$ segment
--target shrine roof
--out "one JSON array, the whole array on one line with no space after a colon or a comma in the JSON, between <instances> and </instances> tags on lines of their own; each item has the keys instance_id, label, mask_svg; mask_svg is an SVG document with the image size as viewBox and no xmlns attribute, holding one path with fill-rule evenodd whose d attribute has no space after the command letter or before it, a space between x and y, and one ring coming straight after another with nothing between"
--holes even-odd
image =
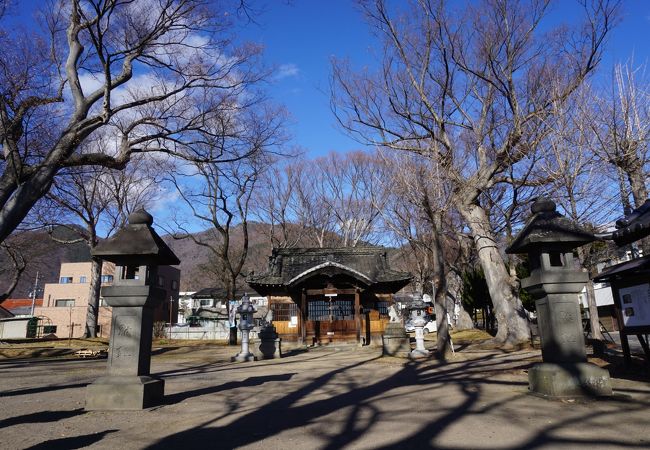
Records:
<instances>
[{"instance_id":1,"label":"shrine roof","mask_svg":"<svg viewBox=\"0 0 650 450\"><path fill-rule=\"evenodd\" d=\"M246 281L254 288L261 286L291 286L297 284L324 269L332 273L346 274L358 280L368 286L385 283L396 283L402 285L408 284L413 276L409 273L394 270L389 267L386 249L381 247L356 247L352 248L290 248L274 249L269 259L269 266L267 272L259 275L250 275Z\"/></svg>"}]
</instances>

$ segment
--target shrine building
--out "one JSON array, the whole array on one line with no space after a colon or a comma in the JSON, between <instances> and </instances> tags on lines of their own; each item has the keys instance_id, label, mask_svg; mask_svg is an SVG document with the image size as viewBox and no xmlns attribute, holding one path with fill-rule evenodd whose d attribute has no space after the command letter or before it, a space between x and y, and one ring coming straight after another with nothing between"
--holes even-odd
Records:
<instances>
[{"instance_id":1,"label":"shrine building","mask_svg":"<svg viewBox=\"0 0 650 450\"><path fill-rule=\"evenodd\" d=\"M268 297L269 306L273 312L273 323L281 337L286 340L318 345L338 341L355 341L362 344L380 341L384 326L389 321L388 308L392 302L392 295L410 283L412 277L410 273L393 270L389 267L386 249L373 247L358 247L354 248L288 248L274 249L269 259L268 271L264 274L248 276L247 283L261 295Z\"/></svg>"}]
</instances>

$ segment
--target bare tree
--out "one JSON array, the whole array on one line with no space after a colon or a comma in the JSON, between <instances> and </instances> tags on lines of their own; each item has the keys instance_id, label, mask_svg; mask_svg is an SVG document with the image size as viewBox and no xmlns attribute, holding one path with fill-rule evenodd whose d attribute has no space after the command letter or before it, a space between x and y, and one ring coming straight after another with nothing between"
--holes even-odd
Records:
<instances>
[{"instance_id":1,"label":"bare tree","mask_svg":"<svg viewBox=\"0 0 650 450\"><path fill-rule=\"evenodd\" d=\"M0 274L5 280L9 280L8 284L2 292L0 292L0 303L9 297L13 292L17 286L23 273L24 273L27 267L27 263L21 248L13 243L7 242L3 242L0 246L12 265L0 267Z\"/></svg>"},{"instance_id":2,"label":"bare tree","mask_svg":"<svg viewBox=\"0 0 650 450\"><path fill-rule=\"evenodd\" d=\"M100 238L105 237L124 224L128 215L136 209L149 205L156 199L155 180L145 169L145 162L140 157L127 168L120 172L100 167L87 167L67 169L60 172L53 183L53 187L47 197L53 202L58 205L63 213L60 217L71 220L73 225L64 223L60 220L56 223L48 223L51 231L54 226L64 226L70 229L77 238L63 240L50 234L56 242L67 244L83 242L92 250L99 242ZM99 310L101 279L103 261L99 258L92 257L91 274L89 285L88 304L84 337L96 337ZM94 141L93 146L100 144Z\"/></svg>"},{"instance_id":3,"label":"bare tree","mask_svg":"<svg viewBox=\"0 0 650 450\"><path fill-rule=\"evenodd\" d=\"M225 289L228 300L234 299L236 288L247 258L249 245L248 224L250 216L252 195L261 175L273 161L275 155L280 154L286 139L284 132L285 111L263 102L246 103L231 103L228 113L215 118L204 126L218 131L204 141L202 150L209 157L207 162L198 161L170 170L170 179L187 207L188 211L183 211L176 215L175 224L177 231L172 235L178 239L189 239L209 250L212 257L212 272ZM219 158L225 154L241 156L225 162ZM199 227L207 227L207 231L199 236L193 233ZM231 343L236 344L236 328L231 328ZM240 237L238 241L233 240L236 229Z\"/></svg>"},{"instance_id":4,"label":"bare tree","mask_svg":"<svg viewBox=\"0 0 650 450\"><path fill-rule=\"evenodd\" d=\"M634 68L632 63L615 65L610 83L603 89L593 89L591 102L583 104L583 113L586 117L585 124L589 126L596 137L594 148L603 165L613 167L623 211L627 212L642 205L648 197L647 179L649 174L650 150L650 91L647 87L648 78L645 72L645 64ZM650 254L650 239L646 238L640 242L645 255Z\"/></svg>"},{"instance_id":5,"label":"bare tree","mask_svg":"<svg viewBox=\"0 0 650 450\"><path fill-rule=\"evenodd\" d=\"M277 163L263 173L259 186L255 193L255 214L258 219L269 225L268 232L270 243L273 248L289 248L297 246L302 241L306 231L306 226L298 221L297 207L298 201L297 197L299 176L297 163L291 164Z\"/></svg>"},{"instance_id":6,"label":"bare tree","mask_svg":"<svg viewBox=\"0 0 650 450\"><path fill-rule=\"evenodd\" d=\"M381 187L373 199L382 199L380 203L375 205L381 213L384 224L396 237L399 243L406 241L411 255L409 261L413 267L417 268L417 280L421 291L428 291L427 286L431 283L436 313L438 358L445 360L450 349L447 300L448 296L447 281L447 267L445 251L445 231L448 229L444 219L449 210L449 196L444 187L444 175L431 166L431 161L419 155L411 154L382 154L383 171L378 173Z\"/></svg>"},{"instance_id":7,"label":"bare tree","mask_svg":"<svg viewBox=\"0 0 650 450\"><path fill-rule=\"evenodd\" d=\"M44 11L44 31L0 33L0 141L2 148L0 159L0 243L4 240L26 216L35 203L48 192L56 175L64 168L94 165L122 170L134 154L149 152L160 152L196 161L208 158L201 150L206 139L215 138L218 128L207 129L204 124L223 114L224 105L254 101L257 97L248 93L249 88L264 76L257 68L258 47L251 45L235 47L226 36L228 14L210 2L199 0L123 1L68 0L48 3L49 9ZM93 152L80 152L79 147L88 137L100 132L112 136L113 146ZM246 156L223 153L208 156L226 160Z\"/></svg>"},{"instance_id":8,"label":"bare tree","mask_svg":"<svg viewBox=\"0 0 650 450\"><path fill-rule=\"evenodd\" d=\"M621 200L624 208L639 207L648 197L647 187L650 135L650 92L647 88L647 77L645 73L645 66L633 67L629 64L617 64L614 68L610 92L603 92L589 103L584 105L584 108L592 108L588 123L597 138L595 149L603 162L614 166L619 174L619 181Z\"/></svg>"},{"instance_id":9,"label":"bare tree","mask_svg":"<svg viewBox=\"0 0 650 450\"><path fill-rule=\"evenodd\" d=\"M379 208L372 202L378 191L378 178L375 172L378 168L376 157L362 152L353 152L343 155L335 153L309 161L299 161L294 167L296 187L295 192L296 203L295 212L297 221L305 226L309 235L319 247L336 246L352 247L376 242L378 238L377 233L377 224L379 216ZM381 199L377 198L374 203L381 203Z\"/></svg>"},{"instance_id":10,"label":"bare tree","mask_svg":"<svg viewBox=\"0 0 650 450\"><path fill-rule=\"evenodd\" d=\"M542 157L539 166L541 170L550 181L547 187L549 194L554 198L565 215L574 222L593 229L613 217L618 206L617 198L618 193L611 183L603 182L608 179L606 165L601 162L593 149L598 148L598 138L592 130L592 118L590 105L593 100L592 91L586 87L577 93L570 104L558 104L552 131L540 146ZM602 340L600 324L593 284L590 280L586 287L591 330L593 339ZM595 262L589 256L589 245L578 248L579 258L583 267L595 275Z\"/></svg>"},{"instance_id":11,"label":"bare tree","mask_svg":"<svg viewBox=\"0 0 650 450\"><path fill-rule=\"evenodd\" d=\"M530 339L527 318L517 292L515 281L507 271L490 223L482 195L507 178L508 169L533 153L548 131L548 118L554 114L554 104L567 100L599 62L603 44L611 28L619 2L603 0L584 3L585 21L573 27L542 28L551 2L544 0L519 1L491 0L468 4L464 9L448 6L444 1L420 0L404 8L389 8L383 0L363 3L365 14L383 42L382 67L375 73L354 73L346 63L334 61L332 104L342 126L362 142L427 155L440 165L452 183L453 203L469 227L486 278L499 326L496 341L515 345Z\"/></svg>"},{"instance_id":12,"label":"bare tree","mask_svg":"<svg viewBox=\"0 0 650 450\"><path fill-rule=\"evenodd\" d=\"M177 231L173 236L177 239L190 239L196 244L211 251L208 271L226 291L227 310L230 314L230 300L235 299L235 295L249 250L249 241L248 224L252 195L264 166L260 160L241 160L226 164L201 163L193 166L194 173L172 174L172 180L182 198L191 212L192 220L176 220ZM201 234L193 233L190 224L197 221L208 229ZM236 345L236 328L231 326L230 345ZM191 184L184 179L187 175L191 175Z\"/></svg>"}]
</instances>

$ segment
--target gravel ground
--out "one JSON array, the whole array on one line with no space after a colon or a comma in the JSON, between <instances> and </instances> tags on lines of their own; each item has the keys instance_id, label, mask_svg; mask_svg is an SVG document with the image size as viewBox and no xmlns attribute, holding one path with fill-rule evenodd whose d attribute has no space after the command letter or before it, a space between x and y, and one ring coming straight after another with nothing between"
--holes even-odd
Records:
<instances>
[{"instance_id":1,"label":"gravel ground","mask_svg":"<svg viewBox=\"0 0 650 450\"><path fill-rule=\"evenodd\" d=\"M85 386L105 373L106 360L39 358L0 361L0 448L64 449L83 448L121 449L160 448L255 448L274 449L401 448L487 449L508 448L650 448L650 386L647 381L613 378L615 396L607 400L575 401L550 401L527 394L527 370L539 357L539 351L504 352L463 348L448 364L441 364L434 360L416 363L393 358L383 358L373 348L325 348L294 354L278 360L233 364L228 359L238 351L234 348L206 346L156 349L152 362L152 374L165 378L165 404L145 411L105 412L84 412Z\"/></svg>"}]
</instances>

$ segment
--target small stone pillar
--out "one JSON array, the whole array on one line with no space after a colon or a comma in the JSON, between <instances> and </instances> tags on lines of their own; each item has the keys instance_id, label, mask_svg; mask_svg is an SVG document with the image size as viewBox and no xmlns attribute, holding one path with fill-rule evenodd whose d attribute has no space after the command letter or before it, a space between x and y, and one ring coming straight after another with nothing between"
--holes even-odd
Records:
<instances>
[{"instance_id":1,"label":"small stone pillar","mask_svg":"<svg viewBox=\"0 0 650 450\"><path fill-rule=\"evenodd\" d=\"M588 279L588 274L575 267L572 250L596 239L593 235L585 231L557 212L555 203L542 197L532 204L533 215L506 251L510 253L528 253L530 276L520 283L535 299L542 350L543 363L535 365L529 372L529 388L531 392L550 397L603 396L612 394L609 373L605 370L587 362L578 297Z\"/></svg>"},{"instance_id":2,"label":"small stone pillar","mask_svg":"<svg viewBox=\"0 0 650 450\"><path fill-rule=\"evenodd\" d=\"M101 293L107 304L112 307L112 317L108 359L107 376L98 379L86 387L86 410L139 410L160 404L164 396L164 380L150 376L150 366L153 323L153 308L165 300L165 290L157 286L158 265L178 265L180 261L152 228L153 218L144 209L133 213L128 217L129 223L110 238L98 244L92 252L93 256L116 263L116 270L113 285L102 287Z\"/></svg>"},{"instance_id":3,"label":"small stone pillar","mask_svg":"<svg viewBox=\"0 0 650 450\"><path fill-rule=\"evenodd\" d=\"M241 346L241 350L238 354L231 358L231 361L236 362L254 361L258 359L249 351L250 331L253 327L253 315L256 310L250 302L248 295L244 294L241 305L236 309L240 316L239 328L242 333Z\"/></svg>"},{"instance_id":4,"label":"small stone pillar","mask_svg":"<svg viewBox=\"0 0 650 450\"><path fill-rule=\"evenodd\" d=\"M405 330L404 325L398 313L396 306L394 304L389 307L388 311L390 322L386 324L382 337L382 354L386 356L390 356L407 358L411 350L409 337Z\"/></svg>"},{"instance_id":5,"label":"small stone pillar","mask_svg":"<svg viewBox=\"0 0 650 450\"><path fill-rule=\"evenodd\" d=\"M424 326L426 325L425 314L427 306L423 301L421 294L415 294L413 300L413 301L409 307L411 314L411 321L414 325L415 331L416 348L411 351L409 355L410 359L419 359L426 358L431 354L424 346Z\"/></svg>"}]
</instances>

